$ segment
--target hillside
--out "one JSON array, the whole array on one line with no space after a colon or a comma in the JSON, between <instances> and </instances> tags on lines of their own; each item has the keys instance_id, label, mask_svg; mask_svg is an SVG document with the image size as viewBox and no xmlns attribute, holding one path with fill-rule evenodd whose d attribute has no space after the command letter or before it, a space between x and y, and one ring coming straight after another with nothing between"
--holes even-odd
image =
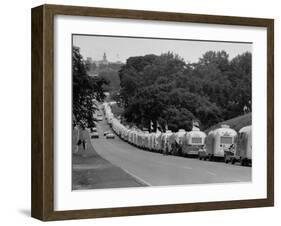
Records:
<instances>
[{"instance_id":1,"label":"hillside","mask_svg":"<svg viewBox=\"0 0 281 226\"><path fill-rule=\"evenodd\" d=\"M207 133L211 130L218 128L223 124L229 125L231 129L232 128L234 129L238 132L242 127L247 126L252 124L252 117L251 113L250 113L230 119L226 121L221 122L213 126L206 130L204 131Z\"/></svg>"}]
</instances>

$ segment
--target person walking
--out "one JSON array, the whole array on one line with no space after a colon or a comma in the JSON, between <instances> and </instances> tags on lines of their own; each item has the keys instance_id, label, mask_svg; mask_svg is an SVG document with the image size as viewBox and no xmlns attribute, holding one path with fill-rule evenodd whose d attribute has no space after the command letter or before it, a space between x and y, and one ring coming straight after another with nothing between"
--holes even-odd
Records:
<instances>
[{"instance_id":1,"label":"person walking","mask_svg":"<svg viewBox=\"0 0 281 226\"><path fill-rule=\"evenodd\" d=\"M79 147L82 143L82 147L85 152L87 148L86 136L86 132L87 132L85 128L81 128L83 129L79 129L79 139L77 143L78 147L79 150Z\"/></svg>"}]
</instances>

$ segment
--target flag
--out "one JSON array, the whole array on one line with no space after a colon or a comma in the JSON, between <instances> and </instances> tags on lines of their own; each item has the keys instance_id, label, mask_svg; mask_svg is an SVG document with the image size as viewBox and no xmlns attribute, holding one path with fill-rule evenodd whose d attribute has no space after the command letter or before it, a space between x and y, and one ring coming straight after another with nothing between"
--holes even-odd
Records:
<instances>
[{"instance_id":1,"label":"flag","mask_svg":"<svg viewBox=\"0 0 281 226\"><path fill-rule=\"evenodd\" d=\"M162 129L159 123L158 122L157 120L156 122L157 128L156 129L156 133L158 133L162 131Z\"/></svg>"},{"instance_id":2,"label":"flag","mask_svg":"<svg viewBox=\"0 0 281 226\"><path fill-rule=\"evenodd\" d=\"M153 131L153 123L154 122L150 121L150 132Z\"/></svg>"}]
</instances>

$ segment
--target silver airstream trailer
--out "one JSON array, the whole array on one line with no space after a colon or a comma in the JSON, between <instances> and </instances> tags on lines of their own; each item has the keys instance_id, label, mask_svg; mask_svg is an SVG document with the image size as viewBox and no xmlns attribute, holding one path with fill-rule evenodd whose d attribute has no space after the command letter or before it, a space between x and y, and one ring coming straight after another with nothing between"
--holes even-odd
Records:
<instances>
[{"instance_id":1,"label":"silver airstream trailer","mask_svg":"<svg viewBox=\"0 0 281 226\"><path fill-rule=\"evenodd\" d=\"M137 137L136 146L140 148L144 148L145 146L145 132L140 130L140 131L137 132Z\"/></svg>"},{"instance_id":2,"label":"silver airstream trailer","mask_svg":"<svg viewBox=\"0 0 281 226\"><path fill-rule=\"evenodd\" d=\"M206 134L204 132L200 131L200 129L196 127L193 127L191 131L187 132L183 141L182 148L182 155L185 156L198 156L198 154L199 150L203 149L203 147L205 143Z\"/></svg>"},{"instance_id":3,"label":"silver airstream trailer","mask_svg":"<svg viewBox=\"0 0 281 226\"><path fill-rule=\"evenodd\" d=\"M124 126L123 127L121 135L121 138L126 141L128 141L128 135L129 131L128 127Z\"/></svg>"},{"instance_id":4,"label":"silver airstream trailer","mask_svg":"<svg viewBox=\"0 0 281 226\"><path fill-rule=\"evenodd\" d=\"M183 144L185 140L186 132L184 129L179 129L174 135L174 142L172 144L172 153L170 154L175 155L179 156L182 155L182 150Z\"/></svg>"},{"instance_id":5,"label":"silver airstream trailer","mask_svg":"<svg viewBox=\"0 0 281 226\"><path fill-rule=\"evenodd\" d=\"M142 139L141 134L142 132L141 131L137 131L136 133L136 137L135 144L137 147L140 147L142 143Z\"/></svg>"},{"instance_id":6,"label":"silver airstream trailer","mask_svg":"<svg viewBox=\"0 0 281 226\"><path fill-rule=\"evenodd\" d=\"M172 132L171 135L168 136L168 141L167 146L168 144L168 150L167 148L168 153L167 154L175 155L177 153L174 153L174 149L176 149L173 147L177 146L176 143L177 145L176 141L177 137L175 133Z\"/></svg>"},{"instance_id":7,"label":"silver airstream trailer","mask_svg":"<svg viewBox=\"0 0 281 226\"><path fill-rule=\"evenodd\" d=\"M161 141L162 133L160 132L156 132L153 138L153 142L152 147L153 145L153 150L157 152L161 152L162 150Z\"/></svg>"},{"instance_id":8,"label":"silver airstream trailer","mask_svg":"<svg viewBox=\"0 0 281 226\"><path fill-rule=\"evenodd\" d=\"M133 145L136 146L137 146L138 136L138 130L134 130L133 135Z\"/></svg>"},{"instance_id":9,"label":"silver airstream trailer","mask_svg":"<svg viewBox=\"0 0 281 226\"><path fill-rule=\"evenodd\" d=\"M173 134L171 130L167 130L166 132L162 134L161 139L161 149L163 154L169 154L171 148L170 145L170 138Z\"/></svg>"},{"instance_id":10,"label":"silver airstream trailer","mask_svg":"<svg viewBox=\"0 0 281 226\"><path fill-rule=\"evenodd\" d=\"M240 129L238 134L237 145L236 149L235 156L232 160L232 163L235 163L237 160L241 162L241 165L248 165L252 163L252 126L250 125L251 126L247 126Z\"/></svg>"},{"instance_id":11,"label":"silver airstream trailer","mask_svg":"<svg viewBox=\"0 0 281 226\"><path fill-rule=\"evenodd\" d=\"M225 153L230 151L229 150L235 145L235 141L237 134L237 132L229 127L228 125L221 125L221 128L219 128L209 132L208 136L206 138L206 149L202 151L199 152L199 160L200 158L212 160L214 158L225 158Z\"/></svg>"},{"instance_id":12,"label":"silver airstream trailer","mask_svg":"<svg viewBox=\"0 0 281 226\"><path fill-rule=\"evenodd\" d=\"M134 129L130 129L128 135L128 142L131 144L133 144L133 137Z\"/></svg>"},{"instance_id":13,"label":"silver airstream trailer","mask_svg":"<svg viewBox=\"0 0 281 226\"><path fill-rule=\"evenodd\" d=\"M148 131L144 131L143 140L143 147L141 147L147 150L149 150L149 145L150 133Z\"/></svg>"},{"instance_id":14,"label":"silver airstream trailer","mask_svg":"<svg viewBox=\"0 0 281 226\"><path fill-rule=\"evenodd\" d=\"M154 150L154 146L153 146L155 138L155 134L157 133L153 132L149 134L148 143L148 150L153 151Z\"/></svg>"}]
</instances>

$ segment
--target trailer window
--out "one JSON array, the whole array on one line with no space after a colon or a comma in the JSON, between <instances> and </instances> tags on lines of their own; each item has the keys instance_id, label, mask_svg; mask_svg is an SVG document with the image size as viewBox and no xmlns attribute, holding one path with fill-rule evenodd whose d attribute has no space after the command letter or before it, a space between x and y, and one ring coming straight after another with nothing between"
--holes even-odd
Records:
<instances>
[{"instance_id":1,"label":"trailer window","mask_svg":"<svg viewBox=\"0 0 281 226\"><path fill-rule=\"evenodd\" d=\"M192 137L192 143L195 144L201 144L202 142L202 138L200 137Z\"/></svg>"},{"instance_id":2,"label":"trailer window","mask_svg":"<svg viewBox=\"0 0 281 226\"><path fill-rule=\"evenodd\" d=\"M221 143L224 144L232 144L232 137L228 137L224 136L222 137L221 138Z\"/></svg>"}]
</instances>

